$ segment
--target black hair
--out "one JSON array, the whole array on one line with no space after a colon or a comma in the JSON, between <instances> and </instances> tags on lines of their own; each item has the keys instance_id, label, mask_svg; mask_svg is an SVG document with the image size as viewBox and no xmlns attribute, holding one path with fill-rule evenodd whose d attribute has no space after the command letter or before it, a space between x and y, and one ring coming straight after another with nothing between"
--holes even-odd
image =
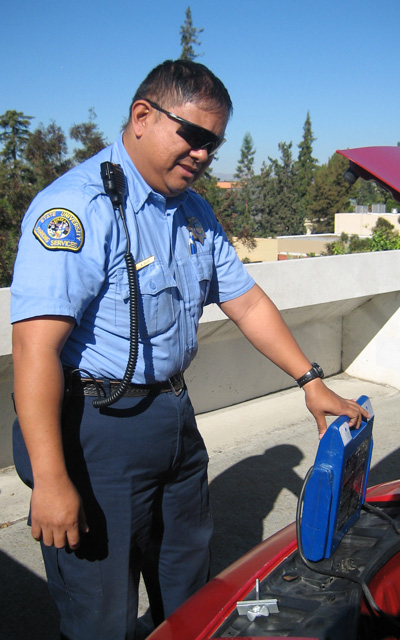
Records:
<instances>
[{"instance_id":1,"label":"black hair","mask_svg":"<svg viewBox=\"0 0 400 640\"><path fill-rule=\"evenodd\" d=\"M233 106L229 94L223 83L204 65L191 61L179 59L175 61L167 60L156 67L152 70L138 88L133 98L130 108L130 113L133 103L140 99L149 99L159 104L165 108L188 102L201 103L206 103L208 108L225 109L229 117L233 114Z\"/></svg>"}]
</instances>

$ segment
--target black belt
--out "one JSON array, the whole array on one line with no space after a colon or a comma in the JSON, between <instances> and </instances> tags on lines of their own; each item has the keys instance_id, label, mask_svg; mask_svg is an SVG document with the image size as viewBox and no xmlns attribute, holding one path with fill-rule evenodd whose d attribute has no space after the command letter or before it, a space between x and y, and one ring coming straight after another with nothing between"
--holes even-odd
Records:
<instances>
[{"instance_id":1,"label":"black belt","mask_svg":"<svg viewBox=\"0 0 400 640\"><path fill-rule=\"evenodd\" d=\"M82 378L77 375L67 375L66 380L66 394L70 396L75 396L106 397L118 387L120 380L109 380L90 378ZM131 397L154 396L168 392L174 392L177 396L185 386L183 373L178 373L165 381L148 385L134 384L129 384L123 395L125 397Z\"/></svg>"}]
</instances>

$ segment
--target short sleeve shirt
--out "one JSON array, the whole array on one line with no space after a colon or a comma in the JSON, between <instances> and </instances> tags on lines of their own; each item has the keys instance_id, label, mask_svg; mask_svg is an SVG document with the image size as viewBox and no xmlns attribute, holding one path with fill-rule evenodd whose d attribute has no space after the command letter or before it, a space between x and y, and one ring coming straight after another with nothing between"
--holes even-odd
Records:
<instances>
[{"instance_id":1,"label":"short sleeve shirt","mask_svg":"<svg viewBox=\"0 0 400 640\"><path fill-rule=\"evenodd\" d=\"M11 319L13 323L25 319L47 315L72 317L77 322L64 347L61 358L65 367L81 368L100 378L120 379L124 375L129 351L130 329L130 292L126 262L127 240L120 214L105 193L100 174L100 164L107 160L121 165L127 180L126 219L131 251L135 261L138 286L139 339L137 364L132 381L141 384L165 380L188 367L197 350L196 334L204 305L228 301L248 291L255 284L239 259L208 204L191 189L175 198L165 198L152 190L139 173L127 153L121 135L116 142L58 179L35 197L24 218L11 289Z\"/></svg>"}]
</instances>

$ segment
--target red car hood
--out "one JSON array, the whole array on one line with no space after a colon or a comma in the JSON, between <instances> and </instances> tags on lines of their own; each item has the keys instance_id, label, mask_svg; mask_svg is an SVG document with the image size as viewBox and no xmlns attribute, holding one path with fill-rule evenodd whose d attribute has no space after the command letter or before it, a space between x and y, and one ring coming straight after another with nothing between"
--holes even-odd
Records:
<instances>
[{"instance_id":1,"label":"red car hood","mask_svg":"<svg viewBox=\"0 0 400 640\"><path fill-rule=\"evenodd\" d=\"M366 180L373 180L384 188L390 191L395 199L400 202L400 147L364 147L352 149L337 150L337 152L350 160L351 168L356 175Z\"/></svg>"}]
</instances>

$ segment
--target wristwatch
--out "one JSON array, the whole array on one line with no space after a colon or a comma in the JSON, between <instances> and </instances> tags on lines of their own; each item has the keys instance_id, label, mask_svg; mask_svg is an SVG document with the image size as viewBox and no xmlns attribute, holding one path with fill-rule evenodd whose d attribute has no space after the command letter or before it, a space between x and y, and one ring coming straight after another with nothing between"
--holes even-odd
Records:
<instances>
[{"instance_id":1,"label":"wristwatch","mask_svg":"<svg viewBox=\"0 0 400 640\"><path fill-rule=\"evenodd\" d=\"M324 378L324 373L321 367L317 363L313 362L312 364L312 368L302 376L296 380L297 385L301 388L307 383L314 379L319 378Z\"/></svg>"}]
</instances>

